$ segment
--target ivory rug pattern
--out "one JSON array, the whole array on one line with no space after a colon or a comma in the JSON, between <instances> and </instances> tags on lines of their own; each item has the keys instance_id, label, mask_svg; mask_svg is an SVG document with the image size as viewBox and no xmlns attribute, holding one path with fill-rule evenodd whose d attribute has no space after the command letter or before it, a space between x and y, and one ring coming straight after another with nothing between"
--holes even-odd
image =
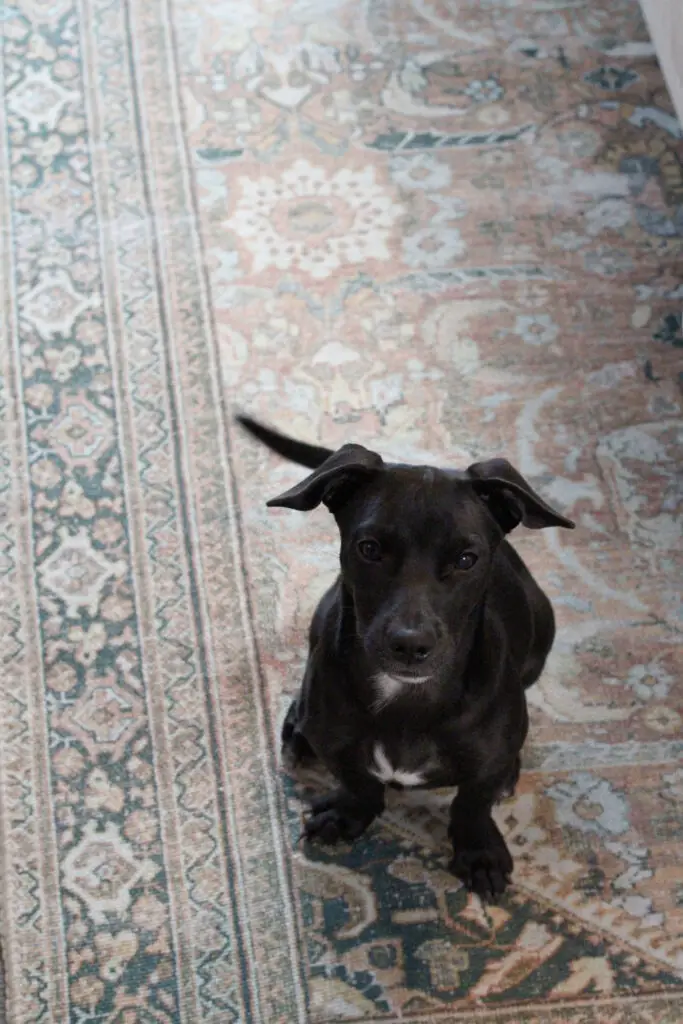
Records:
<instances>
[{"instance_id":1,"label":"ivory rug pattern","mask_svg":"<svg viewBox=\"0 0 683 1024\"><path fill-rule=\"evenodd\" d=\"M669 1024L683 1019L683 651L683 325L683 141L636 3L624 0L13 0L2 8L0 519L0 840L3 962L10 1024L330 1024L341 1021ZM335 567L336 544L329 516L266 512L264 502L299 474L233 430L230 414L237 406L325 445L355 440L404 457L461 464L468 458L505 453L545 496L579 523L573 535L520 536L517 544L556 603L560 634L548 671L532 696L532 727L519 791L498 813L516 858L515 886L498 907L483 908L448 875L444 795L401 798L355 847L305 852L296 845L302 799L315 780L283 778L278 769L279 717L300 680L307 618Z\"/></svg>"}]
</instances>

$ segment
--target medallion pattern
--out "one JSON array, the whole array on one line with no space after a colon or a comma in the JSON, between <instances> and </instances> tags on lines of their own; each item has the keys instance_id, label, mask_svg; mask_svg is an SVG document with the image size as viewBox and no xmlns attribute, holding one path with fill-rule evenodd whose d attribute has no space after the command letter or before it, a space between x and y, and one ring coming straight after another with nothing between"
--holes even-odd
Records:
<instances>
[{"instance_id":1,"label":"medallion pattern","mask_svg":"<svg viewBox=\"0 0 683 1024\"><path fill-rule=\"evenodd\" d=\"M586 1024L672 1024L683 1018L682 724L683 510L679 465L683 440L683 140L635 0L531 3L526 0L410 0L406 3L292 0L18 0L2 9L0 432L0 637L5 675L0 700L0 841L3 881L1 936L8 1022L276 1024L373 1020ZM302 802L319 777L284 777L277 760L277 724L301 673L310 610L335 571L335 538L326 517L266 513L263 502L299 475L232 431L231 410L239 405L298 435L335 446L354 439L396 456L438 464L502 453L579 526L571 536L518 537L518 547L555 602L560 632L548 669L530 696L532 724L520 786L497 814L516 858L515 886L499 907L482 907L447 874L446 794L403 796L353 848L303 850L296 844Z\"/></svg>"}]
</instances>

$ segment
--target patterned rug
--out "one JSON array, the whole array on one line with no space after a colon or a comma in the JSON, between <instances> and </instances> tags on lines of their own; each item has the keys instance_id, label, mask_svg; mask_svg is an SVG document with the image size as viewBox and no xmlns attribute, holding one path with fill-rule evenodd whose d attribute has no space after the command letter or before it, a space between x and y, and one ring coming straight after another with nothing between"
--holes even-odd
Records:
<instances>
[{"instance_id":1,"label":"patterned rug","mask_svg":"<svg viewBox=\"0 0 683 1024\"><path fill-rule=\"evenodd\" d=\"M0 863L3 955L9 1024L330 1024L344 1020L521 1024L671 1024L683 1020L683 646L683 284L683 142L635 0L17 0L3 4L1 223L0 601L3 680L0 695ZM329 516L266 512L263 502L301 476L232 428L238 406L308 439L335 445L352 439L407 458L460 465L472 457L504 453L579 529L518 537L518 546L555 602L560 633L548 670L532 695L532 726L518 793L497 814L516 859L514 886L498 907L481 906L447 873L446 794L402 796L353 848L303 850L296 845L302 801L320 778L286 778L278 771L277 724L301 674L307 623L316 599L335 572L336 542Z\"/></svg>"}]
</instances>

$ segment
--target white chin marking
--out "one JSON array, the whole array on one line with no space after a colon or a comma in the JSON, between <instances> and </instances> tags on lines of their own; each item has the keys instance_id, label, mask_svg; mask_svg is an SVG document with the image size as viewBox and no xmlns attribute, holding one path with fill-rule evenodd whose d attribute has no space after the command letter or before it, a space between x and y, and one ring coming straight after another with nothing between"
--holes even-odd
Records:
<instances>
[{"instance_id":1,"label":"white chin marking","mask_svg":"<svg viewBox=\"0 0 683 1024\"><path fill-rule=\"evenodd\" d=\"M376 743L373 750L373 764L370 768L370 773L383 783L395 782L405 787L418 786L424 784L425 776L419 772L408 772L394 767L389 760L382 744Z\"/></svg>"},{"instance_id":2,"label":"white chin marking","mask_svg":"<svg viewBox=\"0 0 683 1024\"><path fill-rule=\"evenodd\" d=\"M393 676L386 673L379 673L374 680L379 700L383 703L387 703L399 695L405 688L428 681L429 676L413 677L405 677Z\"/></svg>"}]
</instances>

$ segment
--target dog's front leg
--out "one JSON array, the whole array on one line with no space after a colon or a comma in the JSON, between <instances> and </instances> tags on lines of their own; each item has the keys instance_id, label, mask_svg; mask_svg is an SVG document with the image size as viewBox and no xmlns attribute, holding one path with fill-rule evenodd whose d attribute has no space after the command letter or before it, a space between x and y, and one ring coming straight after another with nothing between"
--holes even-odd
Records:
<instances>
[{"instance_id":1,"label":"dog's front leg","mask_svg":"<svg viewBox=\"0 0 683 1024\"><path fill-rule=\"evenodd\" d=\"M334 773L342 785L338 789L312 801L310 813L304 824L303 834L306 839L318 839L324 843L333 844L341 840L351 841L359 837L384 810L385 798L385 786L364 769L347 765L342 766L337 763L334 767Z\"/></svg>"},{"instance_id":2,"label":"dog's front leg","mask_svg":"<svg viewBox=\"0 0 683 1024\"><path fill-rule=\"evenodd\" d=\"M461 786L450 808L449 836L453 844L454 851L450 869L462 882L470 890L486 900L494 901L505 891L513 869L513 860L506 843L491 814L494 805L509 786L514 769L508 766L504 771L488 778L472 781Z\"/></svg>"}]
</instances>

